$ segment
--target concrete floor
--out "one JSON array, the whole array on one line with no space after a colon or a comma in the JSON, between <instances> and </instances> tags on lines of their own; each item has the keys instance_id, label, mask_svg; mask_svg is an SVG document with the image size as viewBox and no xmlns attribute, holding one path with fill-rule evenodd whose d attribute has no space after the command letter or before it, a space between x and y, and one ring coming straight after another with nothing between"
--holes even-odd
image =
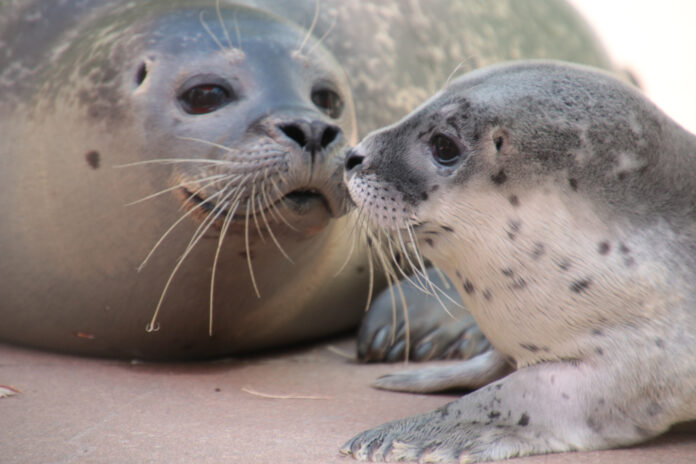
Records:
<instances>
[{"instance_id":1,"label":"concrete floor","mask_svg":"<svg viewBox=\"0 0 696 464\"><path fill-rule=\"evenodd\" d=\"M0 384L10 385L22 392L0 400L0 464L63 463L332 463L349 464L355 461L338 455L338 448L357 432L389 420L433 409L453 399L453 395L419 395L384 392L370 388L370 382L378 376L402 368L398 365L361 365L348 358L354 354L354 340L343 339L281 354L213 362L178 364L147 364L71 357L0 345ZM696 427L690 425L642 446L623 450L543 456L509 461L522 464L599 463L621 464L696 463Z\"/></svg>"}]
</instances>

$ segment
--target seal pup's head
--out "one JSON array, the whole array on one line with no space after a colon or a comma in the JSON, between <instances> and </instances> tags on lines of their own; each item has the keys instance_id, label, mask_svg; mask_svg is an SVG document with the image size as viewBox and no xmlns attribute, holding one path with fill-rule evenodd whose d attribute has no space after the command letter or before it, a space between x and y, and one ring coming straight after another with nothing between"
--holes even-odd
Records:
<instances>
[{"instance_id":1,"label":"seal pup's head","mask_svg":"<svg viewBox=\"0 0 696 464\"><path fill-rule=\"evenodd\" d=\"M530 61L490 67L462 76L397 124L370 134L347 155L345 181L359 211L380 230L389 229L405 249L416 248L449 276L488 337L500 351L528 363L543 357L578 357L581 350L574 341L577 332L589 334L599 321L630 319L632 310L645 312L645 305L662 292L656 288L668 252L664 238L685 214L693 214L694 179L686 175L688 136L636 90L603 72L565 63ZM537 342L539 333L552 333L543 344ZM564 313L562 308L573 308L573 314Z\"/></svg>"}]
</instances>

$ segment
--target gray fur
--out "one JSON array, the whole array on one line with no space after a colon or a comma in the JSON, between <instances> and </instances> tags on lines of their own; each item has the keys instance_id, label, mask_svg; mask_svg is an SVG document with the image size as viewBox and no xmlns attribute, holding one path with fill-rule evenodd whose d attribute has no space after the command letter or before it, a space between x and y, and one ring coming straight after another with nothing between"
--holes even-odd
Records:
<instances>
[{"instance_id":1,"label":"gray fur","mask_svg":"<svg viewBox=\"0 0 696 464\"><path fill-rule=\"evenodd\" d=\"M598 449L630 445L658 435L674 423L696 418L696 289L696 137L675 124L636 89L599 70L558 62L530 61L490 67L463 76L397 124L371 134L356 147L346 181L353 198L375 225L386 228L411 227L417 235L421 252L448 275L494 348L518 368L515 372L432 413L390 423L356 436L343 449L362 459L418 459L480 461L560 451ZM474 360L465 362L460 371L472 370L471 378L442 379L440 371L395 376L392 383L402 390L444 387L476 381ZM388 220L363 201L373 188L393 190L398 213ZM456 161L444 165L433 157L432 135L445 134L462 149ZM446 226L454 230L449 239L428 244L426 233ZM405 181L394 175L393 165L401 172L418 173L419 183ZM434 184L441 188L423 198ZM486 288L488 297L473 289Z\"/></svg>"}]
</instances>

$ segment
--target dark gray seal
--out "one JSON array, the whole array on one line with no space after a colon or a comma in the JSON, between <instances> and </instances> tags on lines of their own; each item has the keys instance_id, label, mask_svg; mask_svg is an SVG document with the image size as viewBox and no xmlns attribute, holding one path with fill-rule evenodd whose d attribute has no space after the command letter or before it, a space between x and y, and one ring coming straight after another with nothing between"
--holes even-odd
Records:
<instances>
[{"instance_id":1,"label":"dark gray seal","mask_svg":"<svg viewBox=\"0 0 696 464\"><path fill-rule=\"evenodd\" d=\"M517 56L542 55L607 65L602 52L566 4L546 0L524 10L514 2L502 3L493 11L472 2L413 2L326 2L302 1L217 2L210 0L130 2L117 0L50 2L27 0L0 5L0 232L0 340L82 354L147 358L198 358L271 347L324 336L354 327L362 314L368 286L368 265L359 248L351 254L353 218L345 215L347 194L341 185L343 152L360 134L397 119L441 85L461 60L464 69ZM553 21L565 26L537 32L531 24Z\"/></svg>"},{"instance_id":2,"label":"dark gray seal","mask_svg":"<svg viewBox=\"0 0 696 464\"><path fill-rule=\"evenodd\" d=\"M363 213L379 228L414 237L421 252L448 275L495 350L456 366L418 371L381 379L381 387L422 392L455 387L479 387L514 366L517 371L433 412L386 424L352 438L342 451L364 460L401 460L474 462L561 451L601 449L635 444L662 433L675 423L696 418L696 289L696 137L674 123L636 89L603 72L564 63L531 61L481 69L462 77L397 124L369 135L347 158L346 178L351 195Z\"/></svg>"}]
</instances>

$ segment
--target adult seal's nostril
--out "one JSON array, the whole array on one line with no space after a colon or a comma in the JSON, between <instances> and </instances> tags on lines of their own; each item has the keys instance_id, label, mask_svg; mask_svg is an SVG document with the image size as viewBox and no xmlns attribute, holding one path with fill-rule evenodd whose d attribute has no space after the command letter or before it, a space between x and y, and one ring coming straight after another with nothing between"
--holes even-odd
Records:
<instances>
[{"instance_id":1,"label":"adult seal's nostril","mask_svg":"<svg viewBox=\"0 0 696 464\"><path fill-rule=\"evenodd\" d=\"M364 161L364 156L359 154L353 148L345 155L345 169L347 173L351 171L358 166L362 165L363 159Z\"/></svg>"},{"instance_id":2,"label":"adult seal's nostril","mask_svg":"<svg viewBox=\"0 0 696 464\"><path fill-rule=\"evenodd\" d=\"M291 123L281 124L278 127L284 134L295 142L300 147L309 152L314 153L321 151L325 149L340 137L342 132L340 127L315 120L311 122L303 121L296 121Z\"/></svg>"}]
</instances>

